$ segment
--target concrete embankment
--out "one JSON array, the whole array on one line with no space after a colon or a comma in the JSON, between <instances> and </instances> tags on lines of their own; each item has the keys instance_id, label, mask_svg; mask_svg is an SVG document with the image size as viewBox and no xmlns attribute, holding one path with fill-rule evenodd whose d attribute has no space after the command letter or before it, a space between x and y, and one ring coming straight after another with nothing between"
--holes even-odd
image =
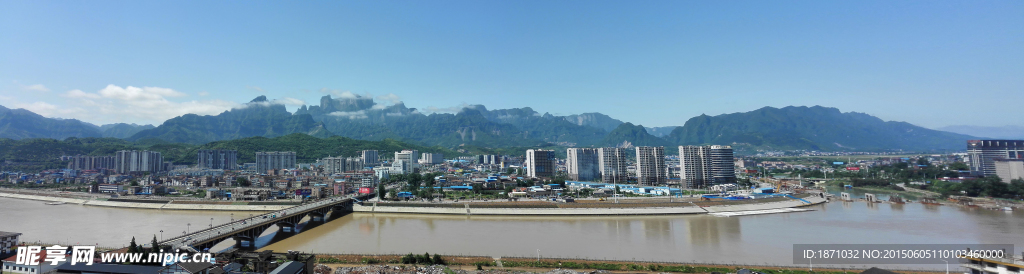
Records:
<instances>
[{"instance_id":1,"label":"concrete embankment","mask_svg":"<svg viewBox=\"0 0 1024 274\"><path fill-rule=\"evenodd\" d=\"M168 203L128 202L116 201L94 200L90 200L75 198L60 197L6 193L0 193L0 197L9 198L33 200L51 202L62 202L70 204L77 204L91 206L116 207L123 208L146 209L171 210L207 210L230 211L276 211L294 206L292 205L236 205L214 204L176 204L172 201Z\"/></svg>"},{"instance_id":2,"label":"concrete embankment","mask_svg":"<svg viewBox=\"0 0 1024 274\"><path fill-rule=\"evenodd\" d=\"M681 207L631 207L609 208L481 208L475 208L471 206L459 207L436 207L410 206L406 207L400 206L377 206L372 202L366 202L362 205L356 204L353 208L353 212L390 213L428 214L484 215L592 215L596 216L605 215L663 215L686 214L704 214L716 212L728 212L762 210L799 207L825 203L826 199L815 196L804 198L805 202L798 200L790 200L771 202L708 206L704 207L695 206Z\"/></svg>"}]
</instances>

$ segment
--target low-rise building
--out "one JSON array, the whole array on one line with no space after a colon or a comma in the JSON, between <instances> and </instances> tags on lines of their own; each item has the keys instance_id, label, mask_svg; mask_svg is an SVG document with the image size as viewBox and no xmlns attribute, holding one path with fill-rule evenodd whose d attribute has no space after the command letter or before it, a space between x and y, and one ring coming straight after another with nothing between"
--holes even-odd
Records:
<instances>
[{"instance_id":1,"label":"low-rise building","mask_svg":"<svg viewBox=\"0 0 1024 274\"><path fill-rule=\"evenodd\" d=\"M17 250L13 249L18 245L20 236L22 233L0 231L0 258L4 257L8 254L14 253Z\"/></svg>"}]
</instances>

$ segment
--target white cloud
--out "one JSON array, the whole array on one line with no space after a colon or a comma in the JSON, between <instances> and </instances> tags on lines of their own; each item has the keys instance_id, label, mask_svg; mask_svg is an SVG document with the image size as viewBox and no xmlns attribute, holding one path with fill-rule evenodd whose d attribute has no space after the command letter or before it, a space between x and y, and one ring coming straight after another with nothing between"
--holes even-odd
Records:
<instances>
[{"instance_id":1,"label":"white cloud","mask_svg":"<svg viewBox=\"0 0 1024 274\"><path fill-rule=\"evenodd\" d=\"M46 92L50 91L51 90L41 84L36 84L34 85L22 86L22 88L29 91Z\"/></svg>"},{"instance_id":2,"label":"white cloud","mask_svg":"<svg viewBox=\"0 0 1024 274\"><path fill-rule=\"evenodd\" d=\"M73 90L71 90L66 93L65 94L66 97L73 98L80 98L97 99L102 98L101 96L97 94L87 93L77 89Z\"/></svg>"},{"instance_id":3,"label":"white cloud","mask_svg":"<svg viewBox=\"0 0 1024 274\"><path fill-rule=\"evenodd\" d=\"M306 104L306 102L302 100L294 98L284 97L285 98L276 99L271 101L271 104L280 104L288 106L301 106Z\"/></svg>"},{"instance_id":4,"label":"white cloud","mask_svg":"<svg viewBox=\"0 0 1024 274\"><path fill-rule=\"evenodd\" d=\"M358 111L351 111L347 112L343 111L338 111L330 113L327 115L342 117L352 119L361 119L368 118L368 117L365 110L360 110Z\"/></svg>"},{"instance_id":5,"label":"white cloud","mask_svg":"<svg viewBox=\"0 0 1024 274\"><path fill-rule=\"evenodd\" d=\"M396 95L392 93L388 93L390 94L378 96L377 95L376 100L388 102L393 105L393 104L397 104L402 102L399 96Z\"/></svg>"},{"instance_id":6,"label":"white cloud","mask_svg":"<svg viewBox=\"0 0 1024 274\"><path fill-rule=\"evenodd\" d=\"M139 87L129 86L123 87L111 84L95 93L90 93L79 90L71 90L65 93L64 97L78 99L72 106L50 110L44 105L31 106L41 111L25 108L46 116L57 116L74 118L101 124L118 122L148 124L159 124L168 119L186 114L215 115L237 106L237 103L220 100L211 100L173 101L168 99L189 96L186 94L169 88L153 87Z\"/></svg>"},{"instance_id":7,"label":"white cloud","mask_svg":"<svg viewBox=\"0 0 1024 274\"><path fill-rule=\"evenodd\" d=\"M430 106L427 107L422 111L427 114L440 113L457 113L461 111L463 109L472 105L466 103L462 103L462 104L456 106L441 108Z\"/></svg>"},{"instance_id":8,"label":"white cloud","mask_svg":"<svg viewBox=\"0 0 1024 274\"><path fill-rule=\"evenodd\" d=\"M319 91L320 93L329 94L336 98L352 99L364 97L368 97L373 98L372 94L366 93L363 95L356 94L350 91L345 91L325 88L321 88Z\"/></svg>"},{"instance_id":9,"label":"white cloud","mask_svg":"<svg viewBox=\"0 0 1024 274\"><path fill-rule=\"evenodd\" d=\"M43 102L36 102L28 104L16 104L14 108L22 108L44 116L52 116L46 114L52 114L56 112L59 108L57 106Z\"/></svg>"},{"instance_id":10,"label":"white cloud","mask_svg":"<svg viewBox=\"0 0 1024 274\"><path fill-rule=\"evenodd\" d=\"M200 96L208 96L209 94L209 93L205 91L201 91L197 93Z\"/></svg>"},{"instance_id":11,"label":"white cloud","mask_svg":"<svg viewBox=\"0 0 1024 274\"><path fill-rule=\"evenodd\" d=\"M265 92L265 90L260 87L256 86L245 86L248 88L254 90L258 92Z\"/></svg>"}]
</instances>

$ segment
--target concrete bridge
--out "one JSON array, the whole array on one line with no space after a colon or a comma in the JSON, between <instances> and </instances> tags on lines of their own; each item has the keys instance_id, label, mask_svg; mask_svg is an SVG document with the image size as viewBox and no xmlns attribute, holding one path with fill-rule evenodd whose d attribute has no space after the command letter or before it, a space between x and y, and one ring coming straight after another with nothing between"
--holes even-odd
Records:
<instances>
[{"instance_id":1,"label":"concrete bridge","mask_svg":"<svg viewBox=\"0 0 1024 274\"><path fill-rule=\"evenodd\" d=\"M159 242L160 246L170 246L172 250L177 250L195 252L203 252L226 240L235 240L235 248L246 249L256 249L255 240L269 228L273 226L279 226L278 237L286 237L296 233L296 226L306 217L310 217L309 225L325 222L330 215L336 215L351 212L353 203L373 196L370 194L363 194L332 197L309 202L293 207L238 220L225 224L193 232Z\"/></svg>"}]
</instances>

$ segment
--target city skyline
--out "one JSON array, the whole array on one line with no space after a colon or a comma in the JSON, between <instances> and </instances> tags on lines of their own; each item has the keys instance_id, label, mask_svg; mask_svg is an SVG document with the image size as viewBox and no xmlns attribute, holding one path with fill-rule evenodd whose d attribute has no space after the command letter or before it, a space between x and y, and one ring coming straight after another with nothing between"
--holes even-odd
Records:
<instances>
[{"instance_id":1,"label":"city skyline","mask_svg":"<svg viewBox=\"0 0 1024 274\"><path fill-rule=\"evenodd\" d=\"M376 5L372 3L291 3L286 5L242 3L75 3L43 2L0 2L0 30L6 34L0 45L0 98L8 108L25 108L48 117L71 118L99 124L118 122L154 124L185 113L214 115L264 94L293 110L302 104L315 104L320 96L369 95L385 105L401 101L424 112L454 112L467 104L481 104L493 109L528 107L558 115L599 112L624 121L651 127L682 125L689 117L750 111L765 106L827 106L932 128L953 125L1003 126L1023 124L1011 118L1024 114L1024 110L988 108L984 100L956 100L960 97L998 98L1009 101L1024 99L1022 88L1024 34L1021 2L1008 1L979 4L970 2L742 3L653 2L641 4L617 2L456 2L442 3L403 2L399 5ZM952 107L973 109L971 115L936 110ZM564 104L585 99L585 104Z\"/></svg>"}]
</instances>

